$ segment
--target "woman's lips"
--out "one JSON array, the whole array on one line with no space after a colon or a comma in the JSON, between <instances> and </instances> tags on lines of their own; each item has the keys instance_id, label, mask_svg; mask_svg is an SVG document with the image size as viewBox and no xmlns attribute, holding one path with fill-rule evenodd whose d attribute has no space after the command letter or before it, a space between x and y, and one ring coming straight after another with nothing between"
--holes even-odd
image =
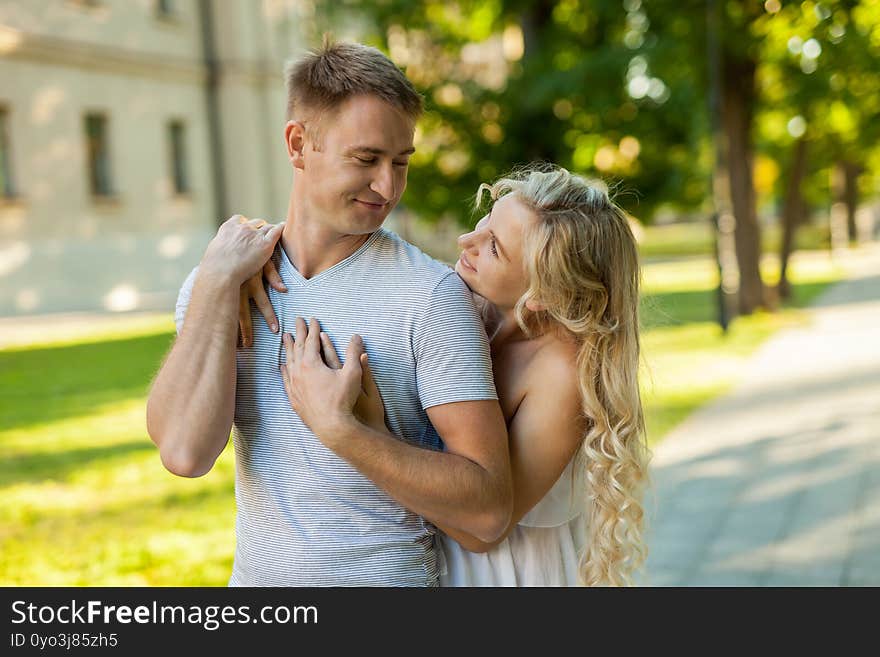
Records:
<instances>
[{"instance_id":1,"label":"woman's lips","mask_svg":"<svg viewBox=\"0 0 880 657\"><path fill-rule=\"evenodd\" d=\"M476 273L477 270L473 267L467 259L464 253L462 253L459 259L463 266L468 269Z\"/></svg>"}]
</instances>

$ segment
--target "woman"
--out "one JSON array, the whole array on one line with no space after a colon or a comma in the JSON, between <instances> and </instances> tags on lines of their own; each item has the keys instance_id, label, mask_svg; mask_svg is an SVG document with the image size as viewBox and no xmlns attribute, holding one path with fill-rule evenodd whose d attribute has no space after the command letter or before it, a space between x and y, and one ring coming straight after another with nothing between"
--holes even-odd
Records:
<instances>
[{"instance_id":1,"label":"woman","mask_svg":"<svg viewBox=\"0 0 880 657\"><path fill-rule=\"evenodd\" d=\"M611 201L603 184L586 180L554 165L525 169L478 189L477 205L488 191L494 205L472 232L458 238L462 252L455 268L480 303L491 346L496 386L509 431L515 507L508 529L491 545L446 526L439 545L448 565L441 583L448 586L626 585L645 557L641 498L647 478L648 451L644 442L644 423L638 384L639 348L638 320L639 270L636 244L623 211ZM357 413L381 417L381 408L371 408L362 396ZM323 344L324 352L339 366L332 345ZM374 386L366 367L364 387Z\"/></svg>"}]
</instances>

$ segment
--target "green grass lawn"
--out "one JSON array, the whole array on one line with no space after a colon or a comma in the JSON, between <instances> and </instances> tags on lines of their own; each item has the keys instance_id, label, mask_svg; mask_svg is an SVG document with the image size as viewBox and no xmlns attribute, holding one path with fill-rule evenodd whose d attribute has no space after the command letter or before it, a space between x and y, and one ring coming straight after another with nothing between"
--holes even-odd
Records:
<instances>
[{"instance_id":1,"label":"green grass lawn","mask_svg":"<svg viewBox=\"0 0 880 657\"><path fill-rule=\"evenodd\" d=\"M171 315L157 320L121 321L116 327L59 339L56 327L33 337L33 344L0 350L0 585L225 585L231 569L234 544L234 464L230 446L207 476L189 481L166 473L145 430L145 395L173 336ZM643 341L646 365L643 380L650 439L654 443L695 408L727 389L738 377L749 354L776 329L806 321L797 307L737 320L726 337L712 324L714 274L710 259L696 257L646 265L644 270ZM838 275L825 257L804 254L792 264L797 306L805 304ZM774 264L768 260L768 281Z\"/></svg>"},{"instance_id":2,"label":"green grass lawn","mask_svg":"<svg viewBox=\"0 0 880 657\"><path fill-rule=\"evenodd\" d=\"M228 449L208 476L195 480L176 478L164 470L145 430L146 389L172 339L173 324L170 316L157 324L103 335L101 341L37 345L0 353L0 383L3 401L0 419L0 523L0 584L87 585L171 585L222 584L229 575L234 538L233 461Z\"/></svg>"}]
</instances>

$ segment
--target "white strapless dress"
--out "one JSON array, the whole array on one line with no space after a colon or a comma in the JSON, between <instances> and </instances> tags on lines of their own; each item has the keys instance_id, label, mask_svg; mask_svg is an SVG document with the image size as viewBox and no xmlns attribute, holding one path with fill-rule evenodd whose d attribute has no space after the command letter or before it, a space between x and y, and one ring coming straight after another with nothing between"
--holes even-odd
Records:
<instances>
[{"instance_id":1,"label":"white strapless dress","mask_svg":"<svg viewBox=\"0 0 880 657\"><path fill-rule=\"evenodd\" d=\"M496 587L557 586L576 586L578 582L578 569L579 557L586 543L587 518L585 489L582 468L577 468L578 474L573 478L573 461L568 466L546 496L523 518L503 542L487 553L473 553L466 550L450 537L438 532L437 538L441 561L440 585L446 587L491 586Z\"/></svg>"}]
</instances>

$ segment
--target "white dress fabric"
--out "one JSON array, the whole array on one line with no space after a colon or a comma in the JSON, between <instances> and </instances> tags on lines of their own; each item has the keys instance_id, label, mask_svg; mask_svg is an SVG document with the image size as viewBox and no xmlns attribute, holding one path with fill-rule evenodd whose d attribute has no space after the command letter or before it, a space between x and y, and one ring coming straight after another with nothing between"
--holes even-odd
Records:
<instances>
[{"instance_id":1,"label":"white dress fabric","mask_svg":"<svg viewBox=\"0 0 880 657\"><path fill-rule=\"evenodd\" d=\"M517 587L540 586L577 586L579 557L585 545L587 524L585 487L582 468L575 469L572 461L566 468L558 480L547 494L518 524L503 542L487 553L473 553L464 549L453 539L441 533L437 536L441 561L440 585L446 587Z\"/></svg>"}]
</instances>

